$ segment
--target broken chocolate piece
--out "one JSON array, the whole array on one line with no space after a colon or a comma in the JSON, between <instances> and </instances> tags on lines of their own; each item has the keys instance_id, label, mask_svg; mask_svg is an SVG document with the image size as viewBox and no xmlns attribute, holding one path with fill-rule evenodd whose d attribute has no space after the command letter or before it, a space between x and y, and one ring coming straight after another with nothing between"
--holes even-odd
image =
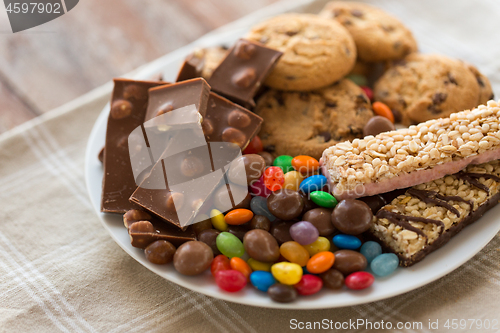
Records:
<instances>
[{"instance_id":1,"label":"broken chocolate piece","mask_svg":"<svg viewBox=\"0 0 500 333\"><path fill-rule=\"evenodd\" d=\"M177 77L176 82L184 81L192 79L201 77L203 68L205 62L205 58L201 54L195 52L188 55L185 60L180 69Z\"/></svg>"}]
</instances>

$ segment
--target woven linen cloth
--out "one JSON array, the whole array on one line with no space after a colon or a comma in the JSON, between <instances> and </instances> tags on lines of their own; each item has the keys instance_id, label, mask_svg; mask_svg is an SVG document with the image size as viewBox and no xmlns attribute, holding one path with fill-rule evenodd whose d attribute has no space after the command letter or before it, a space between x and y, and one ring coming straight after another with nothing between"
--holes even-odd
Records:
<instances>
[{"instance_id":1,"label":"woven linen cloth","mask_svg":"<svg viewBox=\"0 0 500 333\"><path fill-rule=\"evenodd\" d=\"M108 100L111 88L109 84L73 102L0 136L0 332L280 332L290 330L292 318L302 322L322 321L347 322L362 319L373 322L409 323L423 322L423 329L392 329L401 332L432 332L427 323L439 320L440 331L449 331L442 327L447 319L500 319L500 236L496 235L484 249L465 264L441 279L408 293L377 302L356 306L322 310L273 310L234 304L209 297L180 287L154 274L127 255L112 239L103 227L91 206L84 181L84 153L90 131L97 117ZM399 17L413 30L423 52L437 52L464 59L478 66L492 82L497 96L500 92L500 44L496 43L500 29L500 3L496 1L413 1L385 0L375 3ZM491 332L500 330L496 329L456 329L449 332L468 331ZM304 6L305 10L317 11L325 1ZM357 332L352 326L344 326L341 332Z\"/></svg>"}]
</instances>

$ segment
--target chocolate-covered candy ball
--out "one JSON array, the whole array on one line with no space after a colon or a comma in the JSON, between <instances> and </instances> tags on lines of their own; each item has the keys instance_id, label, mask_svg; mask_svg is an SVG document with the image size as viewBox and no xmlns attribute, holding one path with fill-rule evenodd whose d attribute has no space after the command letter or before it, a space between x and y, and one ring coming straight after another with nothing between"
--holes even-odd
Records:
<instances>
[{"instance_id":1,"label":"chocolate-covered candy ball","mask_svg":"<svg viewBox=\"0 0 500 333\"><path fill-rule=\"evenodd\" d=\"M203 230L197 235L197 239L202 242L208 245L212 250L214 255L218 255L221 254L216 245L216 239L217 237L220 233L221 232L215 229L205 229L207 230Z\"/></svg>"},{"instance_id":2,"label":"chocolate-covered candy ball","mask_svg":"<svg viewBox=\"0 0 500 333\"><path fill-rule=\"evenodd\" d=\"M282 283L277 283L269 287L269 288L267 292L271 299L277 302L284 303L288 303L293 301L297 298L298 294L296 289L293 286L281 284Z\"/></svg>"},{"instance_id":3,"label":"chocolate-covered candy ball","mask_svg":"<svg viewBox=\"0 0 500 333\"><path fill-rule=\"evenodd\" d=\"M365 257L361 253L351 250L341 250L334 252L335 258L334 264L332 268L336 269L346 276L352 273L357 271L361 271L365 269L367 265L367 261Z\"/></svg>"},{"instance_id":4,"label":"chocolate-covered candy ball","mask_svg":"<svg viewBox=\"0 0 500 333\"><path fill-rule=\"evenodd\" d=\"M271 193L271 194L267 199L267 205L270 212L275 216L280 219L285 220L291 220L299 216L302 212L304 206L304 202L301 196L298 191L294 191L286 189L281 189Z\"/></svg>"},{"instance_id":5,"label":"chocolate-covered candy ball","mask_svg":"<svg viewBox=\"0 0 500 333\"><path fill-rule=\"evenodd\" d=\"M344 276L339 270L332 268L325 272L320 274L320 277L323 281L323 285L327 288L334 290L336 290L341 289L344 284Z\"/></svg>"},{"instance_id":6,"label":"chocolate-covered candy ball","mask_svg":"<svg viewBox=\"0 0 500 333\"><path fill-rule=\"evenodd\" d=\"M212 229L213 227L210 218L204 220L193 224L192 228L196 235L199 236L199 235L203 230Z\"/></svg>"},{"instance_id":7,"label":"chocolate-covered candy ball","mask_svg":"<svg viewBox=\"0 0 500 333\"><path fill-rule=\"evenodd\" d=\"M269 231L271 227L271 223L269 219L265 216L261 215L255 215L250 222L250 228L253 229L261 229L267 231Z\"/></svg>"},{"instance_id":8,"label":"chocolate-covered candy ball","mask_svg":"<svg viewBox=\"0 0 500 333\"><path fill-rule=\"evenodd\" d=\"M318 208L319 206L313 202L310 198L308 194L306 194L301 191L299 193L303 200L304 204L302 214L306 213L306 212L315 208Z\"/></svg>"},{"instance_id":9,"label":"chocolate-covered candy ball","mask_svg":"<svg viewBox=\"0 0 500 333\"><path fill-rule=\"evenodd\" d=\"M279 247L277 242L275 238L268 232L264 230L260 229L255 229L247 232L243 239L243 243L245 250L250 257L258 261L265 262L273 262L277 261L280 255Z\"/></svg>"},{"instance_id":10,"label":"chocolate-covered candy ball","mask_svg":"<svg viewBox=\"0 0 500 333\"><path fill-rule=\"evenodd\" d=\"M390 120L385 117L379 116L374 116L368 121L364 127L363 132L364 136L368 136L371 135L376 136L376 135L384 132L391 131L395 129L394 125Z\"/></svg>"},{"instance_id":11,"label":"chocolate-covered candy ball","mask_svg":"<svg viewBox=\"0 0 500 333\"><path fill-rule=\"evenodd\" d=\"M336 230L332 223L331 219L332 211L331 209L323 208L315 208L308 211L303 215L302 220L307 221L313 224L318 230L320 236L328 236L334 233Z\"/></svg>"},{"instance_id":12,"label":"chocolate-covered candy ball","mask_svg":"<svg viewBox=\"0 0 500 333\"><path fill-rule=\"evenodd\" d=\"M382 196L378 194L377 195L364 197L358 199L364 202L369 206L372 211L373 214L375 215L381 208L387 204L383 196Z\"/></svg>"},{"instance_id":13,"label":"chocolate-covered candy ball","mask_svg":"<svg viewBox=\"0 0 500 333\"><path fill-rule=\"evenodd\" d=\"M274 161L274 156L270 153L266 151L262 151L257 154L264 158L267 167L268 166L272 166Z\"/></svg>"},{"instance_id":14,"label":"chocolate-covered candy ball","mask_svg":"<svg viewBox=\"0 0 500 333\"><path fill-rule=\"evenodd\" d=\"M229 225L226 231L232 234L242 241L244 237L244 236L249 230L248 226L246 225Z\"/></svg>"},{"instance_id":15,"label":"chocolate-covered candy ball","mask_svg":"<svg viewBox=\"0 0 500 333\"><path fill-rule=\"evenodd\" d=\"M331 216L333 226L343 233L351 235L358 235L368 230L372 223L373 213L369 206L363 201L352 199L347 199L341 201L334 209Z\"/></svg>"},{"instance_id":16,"label":"chocolate-covered candy ball","mask_svg":"<svg viewBox=\"0 0 500 333\"><path fill-rule=\"evenodd\" d=\"M280 245L284 243L289 241L293 241L293 240L290 234L290 228L293 224L293 222L279 221L279 220L274 222L270 230L271 235L275 238Z\"/></svg>"},{"instance_id":17,"label":"chocolate-covered candy ball","mask_svg":"<svg viewBox=\"0 0 500 333\"><path fill-rule=\"evenodd\" d=\"M174 255L173 261L175 269L180 273L184 275L197 275L209 268L214 256L211 248L203 242L199 241L190 241L181 245L177 250Z\"/></svg>"},{"instance_id":18,"label":"chocolate-covered candy ball","mask_svg":"<svg viewBox=\"0 0 500 333\"><path fill-rule=\"evenodd\" d=\"M169 263L173 260L174 254L176 250L175 246L169 242L165 240L158 240L148 245L145 249L145 255L148 260L149 261L155 264L165 264Z\"/></svg>"}]
</instances>

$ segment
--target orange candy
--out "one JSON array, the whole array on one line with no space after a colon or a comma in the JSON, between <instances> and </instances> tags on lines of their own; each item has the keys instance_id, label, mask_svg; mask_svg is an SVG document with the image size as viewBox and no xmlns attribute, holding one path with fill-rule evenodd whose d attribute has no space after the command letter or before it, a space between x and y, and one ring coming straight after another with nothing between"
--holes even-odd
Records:
<instances>
[{"instance_id":1,"label":"orange candy","mask_svg":"<svg viewBox=\"0 0 500 333\"><path fill-rule=\"evenodd\" d=\"M228 212L225 216L225 222L230 225L240 225L248 222L252 219L254 214L251 210L245 209L235 209L233 210Z\"/></svg>"},{"instance_id":2,"label":"orange candy","mask_svg":"<svg viewBox=\"0 0 500 333\"><path fill-rule=\"evenodd\" d=\"M304 155L300 155L295 157L292 159L292 165L294 169L302 173L303 174L309 174L314 172L318 170L319 168L319 162L315 158L308 156Z\"/></svg>"},{"instance_id":3,"label":"orange candy","mask_svg":"<svg viewBox=\"0 0 500 333\"><path fill-rule=\"evenodd\" d=\"M325 252L320 252L311 257L307 263L306 267L308 272L315 274L319 274L325 272L333 266L335 259L335 257L333 253L329 251L323 251Z\"/></svg>"},{"instance_id":4,"label":"orange candy","mask_svg":"<svg viewBox=\"0 0 500 333\"><path fill-rule=\"evenodd\" d=\"M382 116L388 119L393 123L395 122L393 113L392 112L390 108L385 104L377 101L372 104L372 108L375 113L380 116Z\"/></svg>"},{"instance_id":5,"label":"orange candy","mask_svg":"<svg viewBox=\"0 0 500 333\"><path fill-rule=\"evenodd\" d=\"M250 275L252 271L251 267L242 259L238 257L232 257L230 261L230 265L231 269L241 272L247 279L248 280Z\"/></svg>"},{"instance_id":6,"label":"orange candy","mask_svg":"<svg viewBox=\"0 0 500 333\"><path fill-rule=\"evenodd\" d=\"M289 241L284 243L280 247L280 254L287 260L292 263L296 263L302 267L306 265L310 257L309 253L303 246L298 243L294 241Z\"/></svg>"}]
</instances>

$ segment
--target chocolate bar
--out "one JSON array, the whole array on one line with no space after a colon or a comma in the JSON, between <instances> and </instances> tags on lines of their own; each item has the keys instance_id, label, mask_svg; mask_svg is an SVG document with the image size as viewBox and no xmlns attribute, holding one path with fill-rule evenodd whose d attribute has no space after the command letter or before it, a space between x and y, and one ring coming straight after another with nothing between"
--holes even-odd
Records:
<instances>
[{"instance_id":1,"label":"chocolate bar","mask_svg":"<svg viewBox=\"0 0 500 333\"><path fill-rule=\"evenodd\" d=\"M404 129L382 133L374 137L369 135L363 139L356 139L351 142L342 142L325 150L321 161L323 174L327 177L333 194L339 199L362 197L388 192L400 188L405 188L440 178L448 174L456 173L470 164L481 164L500 158L500 130L499 126L500 108L497 102L489 101L487 106L482 105L475 109L452 114L447 118L435 119Z\"/></svg>"},{"instance_id":2,"label":"chocolate bar","mask_svg":"<svg viewBox=\"0 0 500 333\"><path fill-rule=\"evenodd\" d=\"M270 72L274 67L279 58L282 56L282 52L268 48L258 43L240 39L229 52L223 61L213 72L209 80L212 90L237 103L251 107L255 107L254 97Z\"/></svg>"},{"instance_id":3,"label":"chocolate bar","mask_svg":"<svg viewBox=\"0 0 500 333\"><path fill-rule=\"evenodd\" d=\"M194 104L199 113L204 117L208 96L211 88L203 78L197 78L190 80L179 82L165 86L154 88L149 90L149 101L145 120L147 121L159 115L164 114L170 111Z\"/></svg>"},{"instance_id":4,"label":"chocolate bar","mask_svg":"<svg viewBox=\"0 0 500 333\"><path fill-rule=\"evenodd\" d=\"M187 56L180 69L176 81L178 82L195 78L202 77L207 80L210 78L213 72L219 65L226 56L228 52L228 48L221 46L215 46L201 49L197 49L192 53Z\"/></svg>"},{"instance_id":5,"label":"chocolate bar","mask_svg":"<svg viewBox=\"0 0 500 333\"><path fill-rule=\"evenodd\" d=\"M123 219L124 223L128 230L132 246L143 249L155 241L160 240L164 240L168 241L174 245L179 246L183 243L189 241L196 240L194 231L190 227L185 231L181 231L177 228L156 218L141 210L131 210L124 214Z\"/></svg>"},{"instance_id":6,"label":"chocolate bar","mask_svg":"<svg viewBox=\"0 0 500 333\"><path fill-rule=\"evenodd\" d=\"M188 55L181 66L177 76L176 82L188 80L201 77L203 68L204 67L205 59L201 53L201 49L200 52L194 52Z\"/></svg>"},{"instance_id":7,"label":"chocolate bar","mask_svg":"<svg viewBox=\"0 0 500 333\"><path fill-rule=\"evenodd\" d=\"M148 89L167 84L166 82L136 81L125 79L114 79L114 88L111 101L111 108L107 126L106 137L103 160L104 171L102 197L101 198L101 212L124 213L130 209L137 208L135 204L131 203L128 199L137 187L134 178L130 158L128 146L128 137L133 130L144 122L148 101Z\"/></svg>"},{"instance_id":8,"label":"chocolate bar","mask_svg":"<svg viewBox=\"0 0 500 333\"><path fill-rule=\"evenodd\" d=\"M369 231L370 235L382 244L385 249L396 254L400 258L400 266L410 266L420 261L427 255L444 245L455 235L468 225L476 221L488 210L496 205L500 198L500 161L496 160L485 164L468 166L464 171L422 184L410 188L383 207L376 214L376 221Z\"/></svg>"}]
</instances>

